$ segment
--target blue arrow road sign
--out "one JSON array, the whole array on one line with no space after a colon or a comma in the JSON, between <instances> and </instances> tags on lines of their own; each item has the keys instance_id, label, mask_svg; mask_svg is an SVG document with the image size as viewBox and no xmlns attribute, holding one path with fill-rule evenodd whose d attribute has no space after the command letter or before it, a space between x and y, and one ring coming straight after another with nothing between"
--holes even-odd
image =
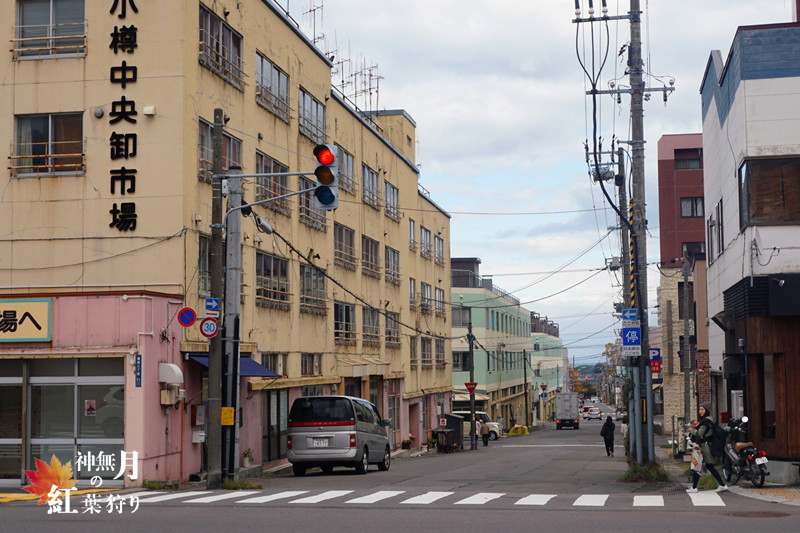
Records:
<instances>
[{"instance_id":1,"label":"blue arrow road sign","mask_svg":"<svg viewBox=\"0 0 800 533\"><path fill-rule=\"evenodd\" d=\"M220 307L219 298L205 298L205 317L219 317L219 309Z\"/></svg>"},{"instance_id":2,"label":"blue arrow road sign","mask_svg":"<svg viewBox=\"0 0 800 533\"><path fill-rule=\"evenodd\" d=\"M638 320L638 310L636 309L623 309L622 314L622 319L625 320Z\"/></svg>"},{"instance_id":3,"label":"blue arrow road sign","mask_svg":"<svg viewBox=\"0 0 800 533\"><path fill-rule=\"evenodd\" d=\"M622 331L623 346L641 346L641 333L639 327L635 327L633 328L623 328Z\"/></svg>"}]
</instances>

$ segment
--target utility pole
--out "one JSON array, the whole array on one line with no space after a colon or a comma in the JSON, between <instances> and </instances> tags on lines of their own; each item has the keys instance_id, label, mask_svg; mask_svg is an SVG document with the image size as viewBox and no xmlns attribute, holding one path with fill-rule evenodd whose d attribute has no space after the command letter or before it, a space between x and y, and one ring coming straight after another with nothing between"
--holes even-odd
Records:
<instances>
[{"instance_id":1,"label":"utility pole","mask_svg":"<svg viewBox=\"0 0 800 533\"><path fill-rule=\"evenodd\" d=\"M470 390L470 434L471 450L477 450L477 445L476 425L475 416L475 389ZM474 337L472 331L471 308L469 310L468 334L469 348L469 375L470 383L475 383L474 378Z\"/></svg>"},{"instance_id":2,"label":"utility pole","mask_svg":"<svg viewBox=\"0 0 800 533\"><path fill-rule=\"evenodd\" d=\"M643 434L647 435L647 450L648 462L654 462L653 437L653 425L652 416L645 416L652 412L652 387L647 387L651 373L649 361L648 301L647 286L646 223L646 207L644 153L643 101L645 85L643 79L644 68L641 53L641 17L640 0L630 0L630 20L631 38L628 63L631 90L632 174L633 225L634 251L634 269L641 334L641 348L643 353L639 356L640 395L645 401L646 410L638 409L637 412L642 414L644 419L636 420L641 424Z\"/></svg>"},{"instance_id":3,"label":"utility pole","mask_svg":"<svg viewBox=\"0 0 800 533\"><path fill-rule=\"evenodd\" d=\"M221 443L221 425L222 337L218 334L211 338L209 348L208 392L207 403L208 412L207 427L207 488L211 490L220 488L222 479L221 462L222 458ZM223 285L222 196L222 180L212 178L212 217L210 251L210 297L222 299ZM212 130L213 155L212 166L212 174L216 176L223 174L223 136L224 114L222 108L215 108L214 113L214 122Z\"/></svg>"},{"instance_id":4,"label":"utility pole","mask_svg":"<svg viewBox=\"0 0 800 533\"><path fill-rule=\"evenodd\" d=\"M225 217L226 237L225 302L224 306L225 314L223 333L225 373L223 401L226 407L233 408L233 426L225 426L223 444L224 442L223 470L229 478L234 478L238 469L239 401L239 323L240 319L242 255L241 248L241 209L231 210L242 205L242 196L241 167L230 167L228 180L229 188L227 213Z\"/></svg>"},{"instance_id":5,"label":"utility pole","mask_svg":"<svg viewBox=\"0 0 800 533\"><path fill-rule=\"evenodd\" d=\"M529 363L526 349L523 349L523 354L524 388L525 419L526 427L530 425L530 408L528 392L527 367Z\"/></svg>"},{"instance_id":6,"label":"utility pole","mask_svg":"<svg viewBox=\"0 0 800 533\"><path fill-rule=\"evenodd\" d=\"M688 281L690 265L685 253L684 253L682 264L683 283L684 287L681 304L683 309L684 325L684 330L682 346L683 360L684 384L684 427L687 428L691 418L690 372L691 368L691 359L689 309L689 300Z\"/></svg>"}]
</instances>

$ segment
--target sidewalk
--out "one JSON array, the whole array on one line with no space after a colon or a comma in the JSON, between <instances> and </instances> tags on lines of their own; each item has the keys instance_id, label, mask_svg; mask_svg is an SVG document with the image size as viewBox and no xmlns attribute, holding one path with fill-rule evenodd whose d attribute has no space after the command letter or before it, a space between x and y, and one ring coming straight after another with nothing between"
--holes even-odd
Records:
<instances>
[{"instance_id":1,"label":"sidewalk","mask_svg":"<svg viewBox=\"0 0 800 533\"><path fill-rule=\"evenodd\" d=\"M775 503L780 503L789 505L800 506L800 486L788 486L767 482L760 488L753 487L748 480L742 479L735 485L729 484L729 491L736 494L750 498ZM673 459L669 450L656 447L656 457L673 479L688 487L690 486L685 471L684 463Z\"/></svg>"}]
</instances>

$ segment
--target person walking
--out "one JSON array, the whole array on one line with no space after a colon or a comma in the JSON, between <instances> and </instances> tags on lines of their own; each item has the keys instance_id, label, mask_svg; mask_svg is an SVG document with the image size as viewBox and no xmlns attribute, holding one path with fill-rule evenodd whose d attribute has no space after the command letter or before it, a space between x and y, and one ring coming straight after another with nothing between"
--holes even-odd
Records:
<instances>
[{"instance_id":1,"label":"person walking","mask_svg":"<svg viewBox=\"0 0 800 533\"><path fill-rule=\"evenodd\" d=\"M489 442L489 433L490 433L489 429L490 429L488 424L483 422L480 426L480 434L483 441L484 448L485 447L487 447Z\"/></svg>"},{"instance_id":2,"label":"person walking","mask_svg":"<svg viewBox=\"0 0 800 533\"><path fill-rule=\"evenodd\" d=\"M603 435L607 456L610 457L614 457L614 439L615 425L613 421L611 416L608 416L606 421L603 425L600 433L602 437Z\"/></svg>"},{"instance_id":3,"label":"person walking","mask_svg":"<svg viewBox=\"0 0 800 533\"><path fill-rule=\"evenodd\" d=\"M689 433L691 441L701 448L705 468L710 472L717 482L718 486L715 492L723 492L729 490L721 476L716 467L720 466L722 459L714 456L711 452L709 444L713 435L715 423L710 417L711 413L711 406L710 402L703 402L698 409L699 420L693 420L690 425L691 428ZM687 493L694 493L698 492L697 485L701 476L699 472L692 470L693 480L692 487L686 490Z\"/></svg>"}]
</instances>

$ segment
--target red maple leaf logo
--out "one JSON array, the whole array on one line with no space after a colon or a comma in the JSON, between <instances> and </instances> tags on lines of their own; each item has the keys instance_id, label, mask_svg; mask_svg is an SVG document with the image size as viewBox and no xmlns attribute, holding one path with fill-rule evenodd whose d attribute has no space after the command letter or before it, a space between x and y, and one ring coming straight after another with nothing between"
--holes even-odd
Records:
<instances>
[{"instance_id":1,"label":"red maple leaf logo","mask_svg":"<svg viewBox=\"0 0 800 533\"><path fill-rule=\"evenodd\" d=\"M77 483L72 478L72 473L71 462L67 462L66 465L62 465L55 455L53 455L49 466L45 463L37 458L35 458L37 469L36 471L25 471L25 473L32 482L31 484L23 489L39 497L38 506L48 502L50 492L53 486L57 486L59 490L70 489Z\"/></svg>"}]
</instances>

